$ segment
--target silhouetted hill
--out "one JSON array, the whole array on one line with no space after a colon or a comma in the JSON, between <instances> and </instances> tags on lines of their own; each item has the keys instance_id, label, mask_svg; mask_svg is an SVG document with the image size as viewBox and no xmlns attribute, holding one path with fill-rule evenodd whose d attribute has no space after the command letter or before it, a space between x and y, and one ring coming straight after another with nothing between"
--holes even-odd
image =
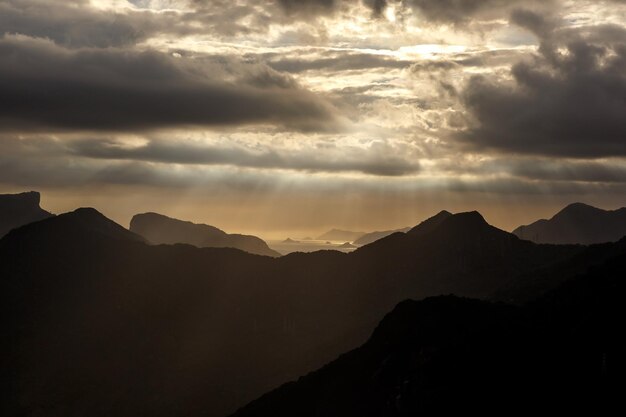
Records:
<instances>
[{"instance_id":1,"label":"silhouetted hill","mask_svg":"<svg viewBox=\"0 0 626 417\"><path fill-rule=\"evenodd\" d=\"M407 233L413 236L423 235L431 232L437 228L441 223L453 215L446 210L442 210L436 215L425 220L418 225L409 230Z\"/></svg>"},{"instance_id":2,"label":"silhouetted hill","mask_svg":"<svg viewBox=\"0 0 626 417\"><path fill-rule=\"evenodd\" d=\"M32 191L18 194L0 194L0 237L4 236L8 232L13 229L29 223L45 219L54 215L40 208L40 193Z\"/></svg>"},{"instance_id":3,"label":"silhouetted hill","mask_svg":"<svg viewBox=\"0 0 626 417\"><path fill-rule=\"evenodd\" d=\"M626 256L626 238L614 243L607 243L590 245L583 250L571 257L524 274L517 279L498 289L489 299L516 304L522 304L538 298L550 290L560 285L572 277L585 273L591 267L596 267L606 262L610 259L620 256Z\"/></svg>"},{"instance_id":4,"label":"silhouetted hill","mask_svg":"<svg viewBox=\"0 0 626 417\"><path fill-rule=\"evenodd\" d=\"M548 220L543 219L526 226L520 226L512 232L521 238L538 243L571 244L583 244L587 245L595 243L614 242L626 236L626 208L610 211L604 210L581 203L572 203Z\"/></svg>"},{"instance_id":5,"label":"silhouetted hill","mask_svg":"<svg viewBox=\"0 0 626 417\"><path fill-rule=\"evenodd\" d=\"M623 326L624 306L623 300L626 259L622 253L583 275L576 277L524 308L448 296L399 303L382 321L364 345L343 355L319 370L284 385L252 402L235 413L234 417L288 416L371 417L414 415L444 415L476 413L483 415L507 414L511 409L516 412L583 413L606 415L622 403L621 382L624 368L623 347L617 330Z\"/></svg>"},{"instance_id":6,"label":"silhouetted hill","mask_svg":"<svg viewBox=\"0 0 626 417\"><path fill-rule=\"evenodd\" d=\"M398 288L416 290L418 285L420 293L427 289L427 295L451 293L472 297L485 297L493 289L510 285L523 274L568 258L584 249L573 246L539 245L521 240L514 235L491 226L476 212L453 214L442 212L417 226L405 234L397 233L357 249L352 255L360 259L357 263L363 276L376 276L380 281L401 280ZM412 270L415 275L392 273L399 270L404 271ZM419 280L412 279L417 275Z\"/></svg>"},{"instance_id":7,"label":"silhouetted hill","mask_svg":"<svg viewBox=\"0 0 626 417\"><path fill-rule=\"evenodd\" d=\"M1 242L7 241L14 244L18 241L22 244L35 237L44 238L48 241L58 241L62 244L70 241L83 242L101 238L105 238L122 241L146 242L144 238L128 230L109 219L93 208L79 208L74 211L56 216L43 221L28 224L12 231Z\"/></svg>"},{"instance_id":8,"label":"silhouetted hill","mask_svg":"<svg viewBox=\"0 0 626 417\"><path fill-rule=\"evenodd\" d=\"M153 244L166 244L185 243L200 247L227 247L239 249L250 253L267 256L278 257L279 253L269 248L263 240L255 236L236 234L229 234L215 227L203 224L197 224L172 218L155 213L136 214L132 219L130 225L130 230L144 237Z\"/></svg>"},{"instance_id":9,"label":"silhouetted hill","mask_svg":"<svg viewBox=\"0 0 626 417\"><path fill-rule=\"evenodd\" d=\"M188 245L147 245L129 232L90 209L79 211L24 226L0 239L0 305L2 321L2 375L10 375L1 414L10 416L40 414L48 416L87 415L92 417L150 415L223 416L282 383L317 368L365 341L383 315L404 299L452 293L485 298L537 270L568 261L585 250L582 246L536 245L490 226L476 213L451 215L427 233L396 233L346 255L337 251L297 253L278 258L259 256L228 248L199 248Z\"/></svg>"},{"instance_id":10,"label":"silhouetted hill","mask_svg":"<svg viewBox=\"0 0 626 417\"><path fill-rule=\"evenodd\" d=\"M357 240L365 234L364 232L360 232L348 231L337 229L333 229L317 237L317 240L330 241L347 241L351 242Z\"/></svg>"},{"instance_id":11,"label":"silhouetted hill","mask_svg":"<svg viewBox=\"0 0 626 417\"><path fill-rule=\"evenodd\" d=\"M399 229L383 231L378 231L367 233L362 236L354 241L352 242L356 245L364 245L369 244L375 241L390 235L394 233L400 232L404 233L408 232L411 228L407 227L408 228L403 228Z\"/></svg>"}]
</instances>

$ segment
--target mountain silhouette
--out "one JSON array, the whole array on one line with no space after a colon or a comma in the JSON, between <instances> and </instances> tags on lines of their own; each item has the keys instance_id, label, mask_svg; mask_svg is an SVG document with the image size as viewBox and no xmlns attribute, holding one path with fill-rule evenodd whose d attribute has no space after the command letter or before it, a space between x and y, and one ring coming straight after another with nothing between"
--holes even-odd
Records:
<instances>
[{"instance_id":1,"label":"mountain silhouette","mask_svg":"<svg viewBox=\"0 0 626 417\"><path fill-rule=\"evenodd\" d=\"M336 251L294 253L278 258L259 256L229 248L201 248L184 244L152 246L92 209L84 209L24 226L0 239L0 303L3 339L1 356L2 374L11 376L0 411L9 416L42 413L48 416L87 415L222 416L291 379L310 372L365 341L384 314L405 298L417 299L442 294L487 298L503 288L514 288L519 279L558 265L563 279L583 266L567 269L568 262L589 249L581 246L538 245L488 225L478 213L462 213L424 222L422 233L396 233L347 254ZM597 248L609 252L616 244Z\"/></svg>"},{"instance_id":2,"label":"mountain silhouette","mask_svg":"<svg viewBox=\"0 0 626 417\"><path fill-rule=\"evenodd\" d=\"M582 244L587 245L595 243L614 242L626 236L626 207L611 211L604 210L581 203L572 203L548 220L544 219L535 222L529 225L519 227L512 232L519 237L538 243L571 244Z\"/></svg>"},{"instance_id":3,"label":"mountain silhouette","mask_svg":"<svg viewBox=\"0 0 626 417\"><path fill-rule=\"evenodd\" d=\"M255 236L236 234L229 234L215 227L203 224L197 224L172 218L156 213L137 214L131 219L130 230L142 236L154 244L166 244L185 243L200 247L227 247L239 249L253 254L276 257L281 255L270 248L263 240Z\"/></svg>"},{"instance_id":4,"label":"mountain silhouette","mask_svg":"<svg viewBox=\"0 0 626 417\"><path fill-rule=\"evenodd\" d=\"M32 191L18 194L0 194L0 237L4 236L8 232L13 229L29 223L45 219L54 215L40 208L40 193Z\"/></svg>"},{"instance_id":5,"label":"mountain silhouette","mask_svg":"<svg viewBox=\"0 0 626 417\"><path fill-rule=\"evenodd\" d=\"M522 308L450 296L443 296L417 301L408 300L399 304L383 319L367 342L318 370L284 385L243 407L233 417L289 416L366 417L417 415L449 415L456 413L500 414L506 410L533 413L539 410L547 412L607 414L622 404L621 390L623 365L623 348L616 331L623 326L624 306L622 298L626 265L626 240L622 240L619 255L608 260L601 266L569 280L561 286Z\"/></svg>"},{"instance_id":6,"label":"mountain silhouette","mask_svg":"<svg viewBox=\"0 0 626 417\"><path fill-rule=\"evenodd\" d=\"M366 234L363 232L359 232L349 231L337 229L333 229L329 231L319 236L318 236L316 240L331 241L346 241L353 242Z\"/></svg>"},{"instance_id":7,"label":"mountain silhouette","mask_svg":"<svg viewBox=\"0 0 626 417\"><path fill-rule=\"evenodd\" d=\"M405 228L383 231L378 231L367 233L355 240L353 244L362 246L368 244L397 232L406 233L412 228L409 227Z\"/></svg>"},{"instance_id":8,"label":"mountain silhouette","mask_svg":"<svg viewBox=\"0 0 626 417\"><path fill-rule=\"evenodd\" d=\"M410 229L407 233L413 236L423 235L431 232L438 227L441 223L453 215L445 209L433 216L425 220L418 225Z\"/></svg>"}]
</instances>

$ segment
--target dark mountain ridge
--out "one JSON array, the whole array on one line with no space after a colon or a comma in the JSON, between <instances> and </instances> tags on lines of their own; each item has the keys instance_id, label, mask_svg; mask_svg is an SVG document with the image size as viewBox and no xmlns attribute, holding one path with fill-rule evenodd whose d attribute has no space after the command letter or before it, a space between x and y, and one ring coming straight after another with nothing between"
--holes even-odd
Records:
<instances>
[{"instance_id":1,"label":"dark mountain ridge","mask_svg":"<svg viewBox=\"0 0 626 417\"><path fill-rule=\"evenodd\" d=\"M367 342L318 370L284 385L243 407L233 417L287 416L368 417L426 415L445 415L477 412L483 415L495 415L511 409L517 412L589 413L596 415L608 415L621 405L621 376L624 369L623 348L616 330L623 327L624 307L622 298L626 268L626 238L619 242L618 255L570 280L523 308L449 296L402 302L386 315Z\"/></svg>"},{"instance_id":2,"label":"dark mountain ridge","mask_svg":"<svg viewBox=\"0 0 626 417\"><path fill-rule=\"evenodd\" d=\"M581 203L574 203L569 205L548 220L544 219L535 222L529 225L519 227L512 232L519 237L538 243L569 244L582 244L587 245L596 243L613 242L617 241L626 235L626 207L611 211L604 210Z\"/></svg>"},{"instance_id":3,"label":"dark mountain ridge","mask_svg":"<svg viewBox=\"0 0 626 417\"><path fill-rule=\"evenodd\" d=\"M437 227L418 233L396 233L348 254L332 251L293 254L279 258L258 256L227 248L199 248L187 245L146 245L133 234L91 210L81 210L16 229L0 241L0 303L3 312L3 372L20 376L19 383L5 392L17 392L3 403L7 415L30 414L42 409L47 416L64 416L78 413L92 416L187 415L221 416L290 379L305 374L364 342L381 317L402 299L452 293L483 298L539 268L565 261L585 250L580 246L535 245L488 225L477 212L443 216Z\"/></svg>"},{"instance_id":4,"label":"dark mountain ridge","mask_svg":"<svg viewBox=\"0 0 626 417\"><path fill-rule=\"evenodd\" d=\"M0 195L0 238L13 229L32 222L42 220L53 216L54 215L40 208L40 193L31 191L18 194L6 194Z\"/></svg>"},{"instance_id":5,"label":"dark mountain ridge","mask_svg":"<svg viewBox=\"0 0 626 417\"><path fill-rule=\"evenodd\" d=\"M185 243L200 247L229 247L239 249L253 254L276 257L281 255L270 248L263 240L255 236L236 234L229 234L213 226L174 219L157 213L145 213L136 215L131 219L130 230L142 236L152 243L157 244L168 244Z\"/></svg>"}]
</instances>

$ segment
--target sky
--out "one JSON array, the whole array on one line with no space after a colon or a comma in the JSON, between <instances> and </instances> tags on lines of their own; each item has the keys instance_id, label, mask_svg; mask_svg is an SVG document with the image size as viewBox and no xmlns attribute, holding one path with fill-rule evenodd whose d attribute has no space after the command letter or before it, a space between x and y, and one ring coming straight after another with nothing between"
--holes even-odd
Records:
<instances>
[{"instance_id":1,"label":"sky","mask_svg":"<svg viewBox=\"0 0 626 417\"><path fill-rule=\"evenodd\" d=\"M127 226L133 214L150 211L273 239L317 233L332 227L366 231L412 226L443 209L453 212L479 210L490 223L507 230L553 214L568 203L580 201L609 209L626 206L626 0L90 0L0 0L0 192L41 191L43 207L58 213L89 205Z\"/></svg>"}]
</instances>

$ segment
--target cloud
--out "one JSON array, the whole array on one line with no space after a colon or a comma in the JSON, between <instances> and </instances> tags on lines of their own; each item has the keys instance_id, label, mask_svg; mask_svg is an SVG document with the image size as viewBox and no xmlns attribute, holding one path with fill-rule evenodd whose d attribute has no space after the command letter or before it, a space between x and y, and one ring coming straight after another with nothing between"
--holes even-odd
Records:
<instances>
[{"instance_id":1,"label":"cloud","mask_svg":"<svg viewBox=\"0 0 626 417\"><path fill-rule=\"evenodd\" d=\"M300 87L287 77L261 64L246 63L235 58L221 57L192 58L176 57L164 53L114 48L98 49L86 48L70 50L44 40L18 36L6 36L0 40L0 126L4 129L31 129L36 128L86 130L137 130L179 126L223 126L249 124L267 124L303 130L326 130L336 125L335 109L318 96Z\"/></svg>"},{"instance_id":2,"label":"cloud","mask_svg":"<svg viewBox=\"0 0 626 417\"><path fill-rule=\"evenodd\" d=\"M133 12L125 13L109 11L105 12L99 11L91 7L89 2L84 0L47 1L45 0L5 0L0 3L0 36L6 34L20 34L32 37L47 38L59 44L69 47L103 47L132 45L143 39L157 29L157 25L153 18L153 14L148 12ZM160 19L165 19L167 15L161 15Z\"/></svg>"},{"instance_id":3,"label":"cloud","mask_svg":"<svg viewBox=\"0 0 626 417\"><path fill-rule=\"evenodd\" d=\"M512 82L492 80L484 76L472 77L462 94L465 106L478 124L457 136L461 141L477 149L514 153L587 158L626 156L626 100L626 31L612 26L600 26L548 31L544 20L537 16L516 13L513 17L518 23L522 22L543 38L539 52L532 60L515 64L511 70Z\"/></svg>"},{"instance_id":4,"label":"cloud","mask_svg":"<svg viewBox=\"0 0 626 417\"><path fill-rule=\"evenodd\" d=\"M506 167L514 176L536 180L565 181L601 183L626 183L626 161L622 160L612 161L570 161L548 160L532 160L512 161L508 161Z\"/></svg>"},{"instance_id":5,"label":"cloud","mask_svg":"<svg viewBox=\"0 0 626 417\"><path fill-rule=\"evenodd\" d=\"M441 0L385 0L385 4L398 4L404 7L409 7L418 12L427 20L432 23L462 25L478 19L491 19L505 16L515 7L521 5L527 7L536 5L544 8L551 6L554 0Z\"/></svg>"},{"instance_id":6,"label":"cloud","mask_svg":"<svg viewBox=\"0 0 626 417\"><path fill-rule=\"evenodd\" d=\"M356 172L379 176L398 176L417 173L421 167L416 159L398 156L402 151L396 147L377 140L366 147L346 146L333 146L329 148L312 146L295 149L271 147L252 148L231 144L208 144L191 141L169 140L153 140L138 146L127 146L120 142L107 140L82 140L67 144L71 154L89 158L112 160L128 160L164 163L208 165L227 165L239 167L263 169L283 169L312 172Z\"/></svg>"},{"instance_id":7,"label":"cloud","mask_svg":"<svg viewBox=\"0 0 626 417\"><path fill-rule=\"evenodd\" d=\"M378 68L393 68L398 69L405 68L411 65L412 61L365 53L341 53L332 51L324 53L312 59L290 58L270 59L267 64L276 70L292 73L297 73L306 71L317 70L337 71L364 70Z\"/></svg>"},{"instance_id":8,"label":"cloud","mask_svg":"<svg viewBox=\"0 0 626 417\"><path fill-rule=\"evenodd\" d=\"M322 13L331 11L337 7L340 0L278 0L278 2L287 13Z\"/></svg>"}]
</instances>

